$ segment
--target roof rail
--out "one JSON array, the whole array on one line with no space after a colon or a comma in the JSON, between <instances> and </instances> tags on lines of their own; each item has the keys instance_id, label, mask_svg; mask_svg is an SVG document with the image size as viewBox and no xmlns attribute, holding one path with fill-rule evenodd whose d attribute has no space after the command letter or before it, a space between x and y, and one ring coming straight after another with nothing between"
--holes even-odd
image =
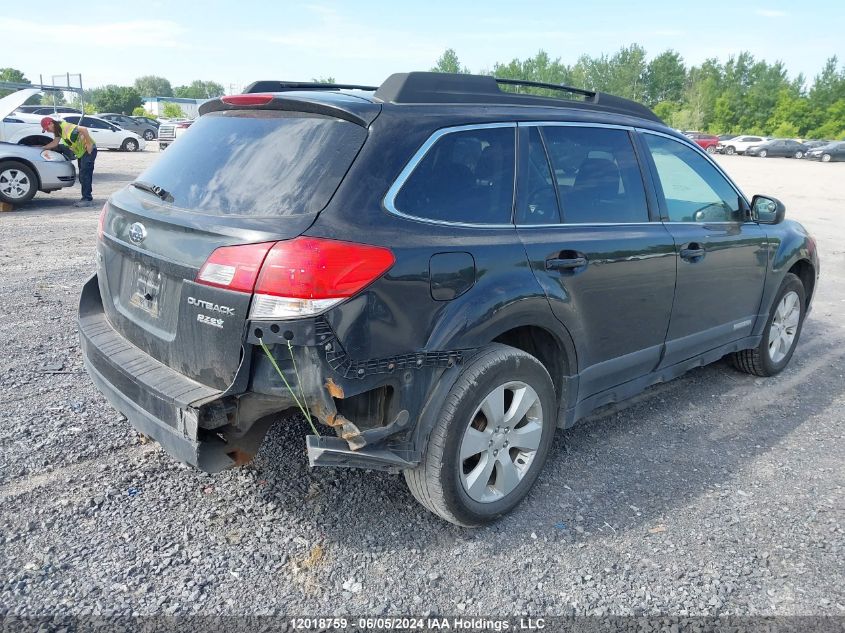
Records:
<instances>
[{"instance_id":1,"label":"roof rail","mask_svg":"<svg viewBox=\"0 0 845 633\"><path fill-rule=\"evenodd\" d=\"M325 83L315 82L304 82L269 80L260 80L254 82L246 87L243 92L245 94L251 93L272 92L301 91L348 90L354 90L375 91L378 87L350 84Z\"/></svg>"},{"instance_id":2,"label":"roof rail","mask_svg":"<svg viewBox=\"0 0 845 633\"><path fill-rule=\"evenodd\" d=\"M643 104L621 97L559 84L500 78L484 75L457 74L430 72L394 73L377 89L374 96L382 101L400 104L423 103L464 104L468 103L530 105L549 107L571 107L609 111L663 123L661 119ZM553 90L575 96L566 99L505 91L500 90L500 84Z\"/></svg>"}]
</instances>

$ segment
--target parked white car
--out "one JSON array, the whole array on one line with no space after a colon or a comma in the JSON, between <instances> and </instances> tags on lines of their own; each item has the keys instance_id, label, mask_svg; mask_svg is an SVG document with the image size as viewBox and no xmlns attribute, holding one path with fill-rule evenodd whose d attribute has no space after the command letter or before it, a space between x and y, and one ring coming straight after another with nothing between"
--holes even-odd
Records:
<instances>
[{"instance_id":1,"label":"parked white car","mask_svg":"<svg viewBox=\"0 0 845 633\"><path fill-rule=\"evenodd\" d=\"M80 115L69 114L60 116L65 121L88 128L92 138L99 149L118 149L132 152L144 149L146 144L143 138L136 134L123 129L100 118L87 115L83 116L80 124Z\"/></svg>"},{"instance_id":2,"label":"parked white car","mask_svg":"<svg viewBox=\"0 0 845 633\"><path fill-rule=\"evenodd\" d=\"M52 135L45 134L41 129L40 122L43 116L15 111L7 114L0 122L0 141L31 146L43 146L53 139Z\"/></svg>"},{"instance_id":3,"label":"parked white car","mask_svg":"<svg viewBox=\"0 0 845 633\"><path fill-rule=\"evenodd\" d=\"M718 152L731 155L736 154L744 154L749 147L768 141L768 137L749 135L740 135L729 140L721 141L716 147Z\"/></svg>"}]
</instances>

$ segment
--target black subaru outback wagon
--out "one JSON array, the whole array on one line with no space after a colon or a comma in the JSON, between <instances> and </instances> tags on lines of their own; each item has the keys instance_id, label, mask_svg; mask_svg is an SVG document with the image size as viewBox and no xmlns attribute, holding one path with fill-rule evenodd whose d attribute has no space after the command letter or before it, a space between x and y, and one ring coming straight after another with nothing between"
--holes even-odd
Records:
<instances>
[{"instance_id":1,"label":"black subaru outback wagon","mask_svg":"<svg viewBox=\"0 0 845 633\"><path fill-rule=\"evenodd\" d=\"M157 440L173 457L211 472L249 461L280 411L300 409L315 431L305 439L310 465L402 470L412 494L431 511L459 525L479 525L509 511L526 495L543 468L556 427L566 428L598 406L625 399L660 381L729 355L738 369L764 377L778 373L790 362L820 270L814 241L775 199L759 196L749 200L711 158L640 104L601 93L479 76L411 73L393 75L377 88L258 82L243 94L210 100L191 129L132 184L111 197L101 215L95 274L82 289L79 320L85 365L96 385L137 430Z\"/></svg>"}]
</instances>

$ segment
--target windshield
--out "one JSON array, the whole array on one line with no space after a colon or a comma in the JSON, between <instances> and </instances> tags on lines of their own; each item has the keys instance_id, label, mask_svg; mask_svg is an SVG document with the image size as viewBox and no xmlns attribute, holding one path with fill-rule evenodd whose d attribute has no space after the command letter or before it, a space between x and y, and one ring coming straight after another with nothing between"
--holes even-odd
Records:
<instances>
[{"instance_id":1,"label":"windshield","mask_svg":"<svg viewBox=\"0 0 845 633\"><path fill-rule=\"evenodd\" d=\"M211 215L236 215L257 216L306 214L320 211L325 207L366 139L366 129L349 122L325 116L281 111L229 111L211 113L199 118L138 180L167 191L172 198L172 206Z\"/></svg>"}]
</instances>

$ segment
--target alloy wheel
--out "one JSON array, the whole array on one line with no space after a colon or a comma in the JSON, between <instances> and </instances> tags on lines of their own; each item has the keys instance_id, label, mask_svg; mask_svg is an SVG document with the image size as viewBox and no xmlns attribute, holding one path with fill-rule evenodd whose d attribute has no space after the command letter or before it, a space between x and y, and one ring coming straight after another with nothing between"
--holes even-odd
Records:
<instances>
[{"instance_id":1,"label":"alloy wheel","mask_svg":"<svg viewBox=\"0 0 845 633\"><path fill-rule=\"evenodd\" d=\"M13 168L9 168L0 173L0 193L10 199L22 199L30 192L32 185L30 178L23 171Z\"/></svg>"},{"instance_id":2,"label":"alloy wheel","mask_svg":"<svg viewBox=\"0 0 845 633\"><path fill-rule=\"evenodd\" d=\"M791 291L783 296L776 309L770 328L768 344L769 357L773 363L780 363L791 349L796 336L800 319L800 300L797 292Z\"/></svg>"},{"instance_id":3,"label":"alloy wheel","mask_svg":"<svg viewBox=\"0 0 845 633\"><path fill-rule=\"evenodd\" d=\"M538 394L532 387L520 381L512 381L497 387L485 397L469 421L461 443L459 465L461 482L468 496L477 502L488 503L502 499L514 490L529 470L540 445L543 432L543 411Z\"/></svg>"}]
</instances>

